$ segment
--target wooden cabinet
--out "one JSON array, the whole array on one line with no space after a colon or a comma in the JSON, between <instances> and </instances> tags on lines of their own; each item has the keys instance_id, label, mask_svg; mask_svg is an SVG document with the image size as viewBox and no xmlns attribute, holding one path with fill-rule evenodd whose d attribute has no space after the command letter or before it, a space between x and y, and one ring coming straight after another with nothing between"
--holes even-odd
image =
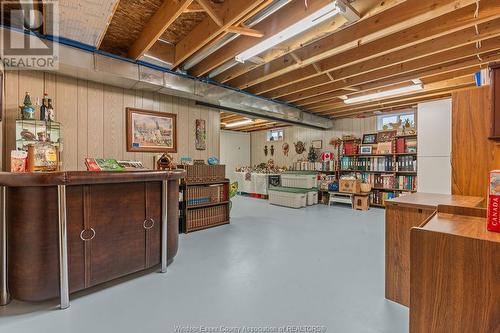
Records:
<instances>
[{"instance_id":1,"label":"wooden cabinet","mask_svg":"<svg viewBox=\"0 0 500 333\"><path fill-rule=\"evenodd\" d=\"M419 228L414 228L411 233L411 289L410 312L410 333L462 333L466 332L483 333L493 333L500 332L500 234L486 231L485 209L459 209L453 213L453 207L447 207L447 212L441 212L441 206L438 206L438 213L424 225Z\"/></svg>"},{"instance_id":2,"label":"wooden cabinet","mask_svg":"<svg viewBox=\"0 0 500 333\"><path fill-rule=\"evenodd\" d=\"M385 270L385 297L406 306L410 306L410 232L413 227L417 227L423 224L426 220L432 216L439 204L454 205L466 207L475 207L482 203L483 199L479 197L474 197L425 193L414 193L386 201L386 231L385 249L386 253Z\"/></svg>"},{"instance_id":3,"label":"wooden cabinet","mask_svg":"<svg viewBox=\"0 0 500 333\"><path fill-rule=\"evenodd\" d=\"M410 231L412 227L419 226L428 218L432 215L435 209L430 209L411 207L405 207L392 204L386 204L386 255L385 268L386 276L385 297L403 305L409 306L410 282Z\"/></svg>"},{"instance_id":4,"label":"wooden cabinet","mask_svg":"<svg viewBox=\"0 0 500 333\"><path fill-rule=\"evenodd\" d=\"M85 191L88 195L84 199L92 201L87 205L89 221L84 221L86 228L95 230L95 237L91 240L84 243L90 255L87 259L91 268L89 285L94 285L147 268L146 261L146 250L150 245L150 241L146 238L147 228L160 223L157 218L154 222L146 221L149 217L146 211L146 191L147 183L134 183L132 184L96 185L86 185ZM127 195L120 199L121 193L127 193ZM159 228L154 229L159 236Z\"/></svg>"},{"instance_id":5,"label":"wooden cabinet","mask_svg":"<svg viewBox=\"0 0 500 333\"><path fill-rule=\"evenodd\" d=\"M8 274L9 288L12 298L25 301L39 301L59 297L58 219L57 187L51 184L66 184L68 265L69 269L69 291L74 292L159 265L161 260L162 200L166 200L168 225L167 260L171 261L177 252L179 179L184 175L184 171L168 172L151 171L134 174L122 173L88 173L72 172L18 176L37 183L10 181L19 177L0 174L0 182L5 179L8 187L7 196L8 250ZM167 197L163 198L161 182L167 180Z\"/></svg>"},{"instance_id":6,"label":"wooden cabinet","mask_svg":"<svg viewBox=\"0 0 500 333\"><path fill-rule=\"evenodd\" d=\"M491 138L496 140L500 140L500 62L490 66L491 70L491 92L492 108Z\"/></svg>"}]
</instances>

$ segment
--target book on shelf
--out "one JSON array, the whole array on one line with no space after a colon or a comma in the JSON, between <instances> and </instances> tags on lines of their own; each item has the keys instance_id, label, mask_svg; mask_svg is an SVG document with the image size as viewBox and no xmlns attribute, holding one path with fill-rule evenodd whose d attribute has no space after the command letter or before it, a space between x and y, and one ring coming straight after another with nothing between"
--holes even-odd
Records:
<instances>
[{"instance_id":1,"label":"book on shelf","mask_svg":"<svg viewBox=\"0 0 500 333\"><path fill-rule=\"evenodd\" d=\"M392 156L376 157L360 157L356 158L354 157L342 156L340 163L341 170L371 171L392 172L394 169Z\"/></svg>"},{"instance_id":2,"label":"book on shelf","mask_svg":"<svg viewBox=\"0 0 500 333\"><path fill-rule=\"evenodd\" d=\"M417 176L413 175L407 175L403 176L401 175L396 178L396 184L395 188L400 190L415 191L417 187Z\"/></svg>"},{"instance_id":3,"label":"book on shelf","mask_svg":"<svg viewBox=\"0 0 500 333\"><path fill-rule=\"evenodd\" d=\"M416 172L417 170L417 161L416 156L409 155L411 156L397 156L397 171L412 172Z\"/></svg>"}]
</instances>

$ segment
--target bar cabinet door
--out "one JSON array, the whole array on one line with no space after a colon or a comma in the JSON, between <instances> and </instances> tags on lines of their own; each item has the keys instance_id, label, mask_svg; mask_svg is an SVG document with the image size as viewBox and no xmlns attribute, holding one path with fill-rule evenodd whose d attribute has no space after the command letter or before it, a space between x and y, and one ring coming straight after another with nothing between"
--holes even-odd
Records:
<instances>
[{"instance_id":1,"label":"bar cabinet door","mask_svg":"<svg viewBox=\"0 0 500 333\"><path fill-rule=\"evenodd\" d=\"M90 219L92 227L95 231L95 235L90 243L90 268L86 274L90 274L90 285L94 285L145 269L146 257L145 216L146 211L145 198L146 194L145 183L135 183L95 185L90 185Z\"/></svg>"}]
</instances>

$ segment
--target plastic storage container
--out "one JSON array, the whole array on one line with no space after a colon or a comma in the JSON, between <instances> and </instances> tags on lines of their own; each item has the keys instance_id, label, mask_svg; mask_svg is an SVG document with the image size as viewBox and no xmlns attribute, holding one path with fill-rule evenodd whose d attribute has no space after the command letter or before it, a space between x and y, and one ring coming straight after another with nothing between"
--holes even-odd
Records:
<instances>
[{"instance_id":1,"label":"plastic storage container","mask_svg":"<svg viewBox=\"0 0 500 333\"><path fill-rule=\"evenodd\" d=\"M315 191L311 191L307 192L307 205L309 206L313 205L318 204L318 193Z\"/></svg>"},{"instance_id":2,"label":"plastic storage container","mask_svg":"<svg viewBox=\"0 0 500 333\"><path fill-rule=\"evenodd\" d=\"M308 191L302 189L294 188L279 187L269 188L269 201L271 204L283 206L293 208L297 208L306 207L307 203Z\"/></svg>"},{"instance_id":3,"label":"plastic storage container","mask_svg":"<svg viewBox=\"0 0 500 333\"><path fill-rule=\"evenodd\" d=\"M302 173L296 172L294 173L283 173L281 176L281 182L282 186L287 187L292 187L296 188L309 189L317 187L317 180L316 173Z\"/></svg>"}]
</instances>

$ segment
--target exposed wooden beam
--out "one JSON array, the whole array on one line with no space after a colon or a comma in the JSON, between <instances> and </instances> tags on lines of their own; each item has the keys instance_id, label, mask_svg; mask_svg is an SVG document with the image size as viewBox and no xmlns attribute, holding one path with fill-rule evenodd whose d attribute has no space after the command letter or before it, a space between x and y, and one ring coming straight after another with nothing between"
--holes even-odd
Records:
<instances>
[{"instance_id":1,"label":"exposed wooden beam","mask_svg":"<svg viewBox=\"0 0 500 333\"><path fill-rule=\"evenodd\" d=\"M469 86L474 84L474 78L470 76L468 77L463 77L446 81L433 83L426 86L422 91L409 94L402 94L398 96L392 96L380 99L379 100L353 104L348 105L343 103L337 103L319 110L314 111L315 114L327 116L338 115L355 110L364 109L362 110L373 108L375 111L378 104L405 101L411 101L418 102L421 97L431 94L438 94L451 91L464 86Z\"/></svg>"},{"instance_id":2,"label":"exposed wooden beam","mask_svg":"<svg viewBox=\"0 0 500 333\"><path fill-rule=\"evenodd\" d=\"M218 26L222 26L224 23L216 8L213 7L212 3L208 0L196 0L196 1L205 11L208 15Z\"/></svg>"},{"instance_id":3,"label":"exposed wooden beam","mask_svg":"<svg viewBox=\"0 0 500 333\"><path fill-rule=\"evenodd\" d=\"M415 45L393 52L333 70L329 73L338 81L346 80L349 81L353 77L365 73L369 76L372 73L390 72L385 75L398 74L404 69L413 70L420 67L428 66L432 64L465 57L478 52L475 48L475 42L500 35L500 18L480 25L479 34L477 36L474 27L468 28ZM278 98L288 101L293 101L303 98L312 97L307 92L324 85L338 86L343 87L337 83L332 83L324 77L320 78L314 76L312 78L296 82L291 85L285 85L263 95L272 98ZM416 59L408 66L404 66L403 63ZM307 75L305 68L301 73L303 77ZM288 77L288 80L293 80L292 74ZM468 44L468 46L461 49L457 48ZM278 78L273 79L275 82Z\"/></svg>"},{"instance_id":4,"label":"exposed wooden beam","mask_svg":"<svg viewBox=\"0 0 500 333\"><path fill-rule=\"evenodd\" d=\"M142 31L139 36L129 49L128 56L133 59L137 59L146 53L167 29L188 7L191 4L192 0L165 0L161 6L149 21Z\"/></svg>"},{"instance_id":5,"label":"exposed wooden beam","mask_svg":"<svg viewBox=\"0 0 500 333\"><path fill-rule=\"evenodd\" d=\"M289 52L303 48L306 44L317 41L320 38L330 34L344 26L347 22L342 16L338 15L332 19L332 22L328 21L298 36L280 44L279 48L270 50L263 55L264 59L268 62L287 56ZM366 19L401 3L407 0L366 0L364 1L357 1L353 4L362 15L363 19ZM215 81L224 82L244 74L257 67L257 66L248 62L243 64L239 64L214 77ZM288 15L283 11L287 8L296 7L294 4L297 0L288 5L284 9L279 11L277 18L271 17L268 20L280 22L281 18L281 14ZM226 59L226 61L234 57L237 53L229 55L225 58L222 53L213 59ZM212 59L207 59L206 62L210 62Z\"/></svg>"},{"instance_id":6,"label":"exposed wooden beam","mask_svg":"<svg viewBox=\"0 0 500 333\"><path fill-rule=\"evenodd\" d=\"M492 15L497 15L499 10L496 0L482 0L479 19L474 18L476 1L424 0L409 0L404 3L365 20L361 21L296 51L303 62L302 66L317 62L322 71L332 70L335 68L334 61L342 60L338 67L370 58L421 42L435 37L489 20L493 19ZM258 67L244 76L228 81L229 85L240 88L246 88L284 74L292 77L291 83L295 77L293 70L304 69L294 64L284 64L279 58L264 66ZM457 10L457 6L474 3L474 6L470 5ZM314 67L310 70L315 72Z\"/></svg>"},{"instance_id":7,"label":"exposed wooden beam","mask_svg":"<svg viewBox=\"0 0 500 333\"><path fill-rule=\"evenodd\" d=\"M442 72L439 70L430 71L427 75L422 76L421 79L425 86L431 85L436 82L440 82L465 77L472 78L472 75L481 68L481 65L485 66L490 61L495 61L500 59L500 53L493 57L485 57L484 62L480 62L477 58L473 61L467 61L463 63L459 63L453 66L445 67ZM364 95L379 91L397 88L410 85L411 81L414 77L407 77L400 80L380 80L361 87ZM339 106L345 106L336 99L326 99L303 107L311 112L317 111L326 107ZM347 94L348 98L357 94Z\"/></svg>"},{"instance_id":8,"label":"exposed wooden beam","mask_svg":"<svg viewBox=\"0 0 500 333\"><path fill-rule=\"evenodd\" d=\"M204 8L196 2L192 2L187 8L185 11L185 13L192 13L205 12Z\"/></svg>"},{"instance_id":9,"label":"exposed wooden beam","mask_svg":"<svg viewBox=\"0 0 500 333\"><path fill-rule=\"evenodd\" d=\"M263 38L267 38L276 34L293 23L301 19L310 15L332 1L330 0L318 0L310 2L308 7L305 7L303 0L294 0L265 20L255 25L253 29L264 32ZM204 61L190 69L190 74L198 76L204 75L213 69L234 58L236 55L253 46L259 41L247 36L242 36L230 43L223 48L218 50L211 55L207 57Z\"/></svg>"},{"instance_id":10,"label":"exposed wooden beam","mask_svg":"<svg viewBox=\"0 0 500 333\"><path fill-rule=\"evenodd\" d=\"M460 49L453 49L466 44L474 43L492 37L499 36L500 30L500 20L494 20L489 22L479 25L479 35L476 35L475 28L469 28L422 43L393 52L389 54L385 54L369 60L344 67L329 72L335 80L344 80L354 76L381 69L412 60L425 57L434 54L433 58L428 59L429 63L437 63L467 56L475 53L460 54ZM263 95L270 98L280 98L286 100L295 100L295 97L288 97L299 92L330 83L328 79L324 76L318 76L288 84L276 78L270 81L262 83L258 85L260 89L268 89L263 86L270 87L271 81L281 86L273 90L267 92ZM253 88L258 88L255 86L249 91L256 93ZM472 52L475 52L475 45L472 46ZM450 49L450 52L446 53L441 52Z\"/></svg>"},{"instance_id":11,"label":"exposed wooden beam","mask_svg":"<svg viewBox=\"0 0 500 333\"><path fill-rule=\"evenodd\" d=\"M500 49L500 37L496 37L492 39L484 40L480 50L476 49L475 43L468 45L438 53L425 57L373 71L363 74L323 85L305 90L285 96L283 96L282 100L303 106L317 101L321 101L324 95L354 85L358 86L371 82L383 79L393 78L400 81L418 78L423 76L435 74L436 72L449 70L449 67L454 65L458 66L467 65L473 63L480 63L476 55L488 56L490 52ZM467 59L468 64L463 64ZM473 57L472 61L469 57Z\"/></svg>"},{"instance_id":12,"label":"exposed wooden beam","mask_svg":"<svg viewBox=\"0 0 500 333\"><path fill-rule=\"evenodd\" d=\"M264 33L260 31L250 28L238 26L232 26L227 29L227 32L239 34L245 36L260 38L264 36Z\"/></svg>"},{"instance_id":13,"label":"exposed wooden beam","mask_svg":"<svg viewBox=\"0 0 500 333\"><path fill-rule=\"evenodd\" d=\"M148 56L152 57L170 64L173 64L175 55L175 46L171 44L160 41L159 41L152 45L152 46L146 53L145 55Z\"/></svg>"},{"instance_id":14,"label":"exposed wooden beam","mask_svg":"<svg viewBox=\"0 0 500 333\"><path fill-rule=\"evenodd\" d=\"M221 6L220 11L221 15L220 17L223 23L221 26L217 25L211 18L206 18L199 24L185 37L176 45L175 60L174 67L178 67L182 62L206 45L212 40L221 34L226 32L228 28L236 24L239 20L261 4L264 0L256 0L252 1L242 0L234 0L230 1L227 1Z\"/></svg>"}]
</instances>

